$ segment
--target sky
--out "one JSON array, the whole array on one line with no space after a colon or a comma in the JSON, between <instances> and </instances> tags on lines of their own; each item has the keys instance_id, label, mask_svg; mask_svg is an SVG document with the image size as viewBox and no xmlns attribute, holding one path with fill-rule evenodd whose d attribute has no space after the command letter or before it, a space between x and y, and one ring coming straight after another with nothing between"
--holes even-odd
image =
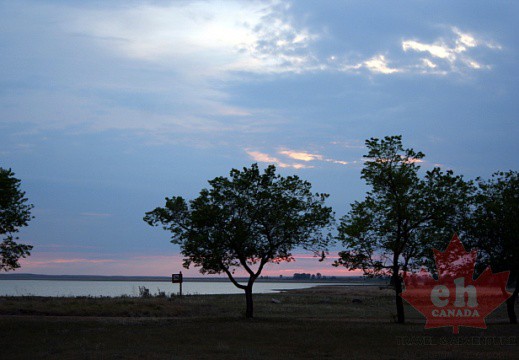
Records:
<instances>
[{"instance_id":1,"label":"sky","mask_svg":"<svg viewBox=\"0 0 519 360\"><path fill-rule=\"evenodd\" d=\"M21 240L35 247L17 272L47 274L130 275L167 275L180 270L187 276L199 276L198 268L182 269L179 247L169 242L169 233L142 222L144 213L164 204L164 197L176 195L191 199L213 178L256 162L262 167L274 163L283 176L295 174L312 183L315 191L331 194L328 202L339 218L348 212L351 202L362 199L367 189L360 177L365 139L402 134L404 145L426 153L423 170L437 165L470 179L480 176L487 179L495 170L518 170L519 137L518 2L514 1L214 1L124 1L0 0L0 167L13 169L34 208L34 219L20 233ZM330 266L339 244L322 264L301 250L294 251L296 261L283 265L269 264L263 274L291 276L295 271L347 276L347 271Z\"/></svg>"}]
</instances>

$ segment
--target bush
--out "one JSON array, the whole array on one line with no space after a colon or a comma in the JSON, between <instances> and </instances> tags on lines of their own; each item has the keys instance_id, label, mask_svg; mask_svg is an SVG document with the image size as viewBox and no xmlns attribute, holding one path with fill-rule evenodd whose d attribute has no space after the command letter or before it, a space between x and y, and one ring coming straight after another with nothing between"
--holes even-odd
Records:
<instances>
[{"instance_id":1,"label":"bush","mask_svg":"<svg viewBox=\"0 0 519 360\"><path fill-rule=\"evenodd\" d=\"M144 286L139 286L139 296L142 298L147 298L151 297L150 290Z\"/></svg>"}]
</instances>

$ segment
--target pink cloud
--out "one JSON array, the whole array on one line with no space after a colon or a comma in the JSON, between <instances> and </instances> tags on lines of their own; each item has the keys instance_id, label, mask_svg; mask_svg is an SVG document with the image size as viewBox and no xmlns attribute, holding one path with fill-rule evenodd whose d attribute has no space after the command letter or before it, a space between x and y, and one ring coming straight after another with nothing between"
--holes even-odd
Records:
<instances>
[{"instance_id":1,"label":"pink cloud","mask_svg":"<svg viewBox=\"0 0 519 360\"><path fill-rule=\"evenodd\" d=\"M108 259L56 259L51 261L53 263L59 263L57 264L64 263L95 263L93 264L100 263L105 263L114 262L118 260Z\"/></svg>"},{"instance_id":2,"label":"pink cloud","mask_svg":"<svg viewBox=\"0 0 519 360\"><path fill-rule=\"evenodd\" d=\"M192 267L188 270L182 267L183 260L181 254L159 255L147 255L125 254L115 257L101 258L97 255L90 257L84 253L68 253L38 252L27 258L20 261L22 267L17 272L46 274L95 275L118 275L141 276L168 276L172 273L182 271L185 276L200 277L199 268ZM336 276L361 275L359 271L351 272L344 268L336 268L331 265L337 257L332 254L320 263L312 254L298 253L294 255L294 261L277 264L272 263L265 266L262 275L267 276L289 276L296 272L319 273L329 276ZM236 276L246 276L245 270L237 269Z\"/></svg>"},{"instance_id":3,"label":"pink cloud","mask_svg":"<svg viewBox=\"0 0 519 360\"><path fill-rule=\"evenodd\" d=\"M257 151L245 150L247 153L254 161L274 164L281 168L291 168L298 169L307 168L311 168L312 166L307 165L299 163L287 163L283 162L276 157L271 156L268 154Z\"/></svg>"}]
</instances>

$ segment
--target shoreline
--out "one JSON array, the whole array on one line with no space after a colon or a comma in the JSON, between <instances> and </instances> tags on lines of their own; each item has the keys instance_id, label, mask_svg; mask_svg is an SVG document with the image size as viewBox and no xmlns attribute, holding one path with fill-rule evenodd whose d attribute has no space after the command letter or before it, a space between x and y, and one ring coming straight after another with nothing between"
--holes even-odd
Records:
<instances>
[{"instance_id":1,"label":"shoreline","mask_svg":"<svg viewBox=\"0 0 519 360\"><path fill-rule=\"evenodd\" d=\"M135 282L160 282L171 283L171 277L167 276L115 276L93 275L51 275L29 274L0 274L0 280L16 281L17 280L35 280L64 281L104 281ZM374 284L376 285L386 283L386 280L376 279L367 279L361 276L344 276L340 277L331 277L316 279L301 279L270 277L259 278L255 282L270 283L345 283ZM227 277L184 277L184 282L231 282ZM237 282L248 282L248 277L236 277Z\"/></svg>"},{"instance_id":2,"label":"shoreline","mask_svg":"<svg viewBox=\"0 0 519 360\"><path fill-rule=\"evenodd\" d=\"M332 283L328 284L318 283L314 284L308 283L306 287L294 288L280 288L269 292L253 291L253 296L268 296L291 295L311 295L334 294L350 294L354 292L376 291L389 289L387 284L346 283L342 284ZM203 298L227 296L243 296L243 292L225 293L187 293L180 296L177 292L163 293L164 294L151 292L148 296L143 296L135 294L109 295L45 295L31 294L23 295L17 294L13 295L5 294L0 294L0 304L3 300L10 299L25 299L29 298L36 299L114 299L175 299L199 297ZM296 282L300 284L305 282Z\"/></svg>"}]
</instances>

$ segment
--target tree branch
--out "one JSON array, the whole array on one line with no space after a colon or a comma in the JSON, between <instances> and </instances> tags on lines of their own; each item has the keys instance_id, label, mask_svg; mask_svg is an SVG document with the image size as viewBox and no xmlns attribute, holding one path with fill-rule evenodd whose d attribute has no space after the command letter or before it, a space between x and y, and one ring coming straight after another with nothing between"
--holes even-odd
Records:
<instances>
[{"instance_id":1,"label":"tree branch","mask_svg":"<svg viewBox=\"0 0 519 360\"><path fill-rule=\"evenodd\" d=\"M248 265L244 256L240 254L238 254L238 258L240 262L241 266L242 265L249 275L250 276L254 276L254 272L253 271Z\"/></svg>"},{"instance_id":2,"label":"tree branch","mask_svg":"<svg viewBox=\"0 0 519 360\"><path fill-rule=\"evenodd\" d=\"M226 266L222 263L220 263L221 266L224 270L228 277L231 281L236 287L241 289L245 291L246 287L247 286L239 284L234 278L232 274Z\"/></svg>"},{"instance_id":3,"label":"tree branch","mask_svg":"<svg viewBox=\"0 0 519 360\"><path fill-rule=\"evenodd\" d=\"M257 271L254 275L255 278L257 278L260 274L264 266L268 261L268 257L266 256L264 256L261 261L259 267Z\"/></svg>"}]
</instances>

